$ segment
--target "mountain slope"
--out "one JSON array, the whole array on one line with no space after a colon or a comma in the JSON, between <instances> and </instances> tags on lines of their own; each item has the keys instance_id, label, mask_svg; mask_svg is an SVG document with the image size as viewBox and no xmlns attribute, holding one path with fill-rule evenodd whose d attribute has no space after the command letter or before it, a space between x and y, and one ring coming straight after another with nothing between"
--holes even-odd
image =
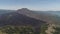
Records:
<instances>
[{"instance_id":1,"label":"mountain slope","mask_svg":"<svg viewBox=\"0 0 60 34\"><path fill-rule=\"evenodd\" d=\"M2 27L2 26L11 25L11 26L32 26L35 29L36 34L39 33L40 34L40 31L42 29L42 31L44 31L46 27L47 28L48 24L50 24L50 23L59 23L60 21L59 21L60 17L56 15L53 14L47 13L46 12L41 12L39 13L39 12L35 12L35 11L30 10L26 8L23 8L18 10L16 10L16 12L5 13L5 14L3 14L0 16L0 27ZM43 28L41 28L42 26ZM45 25L43 26L43 25ZM48 23L48 24L47 23ZM45 26L46 25L46 26Z\"/></svg>"},{"instance_id":2,"label":"mountain slope","mask_svg":"<svg viewBox=\"0 0 60 34\"><path fill-rule=\"evenodd\" d=\"M27 15L20 14L16 12L13 12L11 13L2 14L1 18L0 16L0 27L8 25L17 26L32 26L34 29L35 27L36 33L40 33L40 29L41 25L46 24L46 22L42 20L39 20L31 17L25 16Z\"/></svg>"},{"instance_id":3,"label":"mountain slope","mask_svg":"<svg viewBox=\"0 0 60 34\"><path fill-rule=\"evenodd\" d=\"M3 21L3 24L5 22L7 25L8 23L10 24L13 23L13 24L16 23L17 24L17 23L20 23L20 22L25 24L26 23L27 24L31 23L31 25L34 24L36 25L36 24L39 24L40 22L44 22L42 20L37 20L38 19L31 18L21 14L18 14L18 13L10 13L10 14L6 14L6 15L4 14L4 15L2 15L2 18L0 20ZM3 19L2 19L3 18ZM19 25L20 25L20 24Z\"/></svg>"}]
</instances>

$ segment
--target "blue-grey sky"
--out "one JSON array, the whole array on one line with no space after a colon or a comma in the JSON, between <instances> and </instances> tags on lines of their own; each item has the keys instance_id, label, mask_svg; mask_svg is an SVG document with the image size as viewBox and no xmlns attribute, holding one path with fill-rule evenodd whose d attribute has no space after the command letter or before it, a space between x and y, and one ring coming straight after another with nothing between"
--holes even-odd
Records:
<instances>
[{"instance_id":1,"label":"blue-grey sky","mask_svg":"<svg viewBox=\"0 0 60 34\"><path fill-rule=\"evenodd\" d=\"M23 8L28 8L34 10L44 10L42 11L47 10L58 10L59 12L60 8L60 0L0 0L0 9L8 9L13 10Z\"/></svg>"}]
</instances>

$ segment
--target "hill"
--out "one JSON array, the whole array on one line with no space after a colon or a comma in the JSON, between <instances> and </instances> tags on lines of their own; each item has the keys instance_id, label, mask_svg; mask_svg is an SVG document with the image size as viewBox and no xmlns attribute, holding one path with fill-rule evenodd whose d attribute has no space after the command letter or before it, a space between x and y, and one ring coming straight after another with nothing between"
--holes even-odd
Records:
<instances>
[{"instance_id":1,"label":"hill","mask_svg":"<svg viewBox=\"0 0 60 34\"><path fill-rule=\"evenodd\" d=\"M33 14L28 11L30 10L25 9L21 9L21 11L19 10L18 12L18 10L15 12L6 13L1 15L0 18L0 27L7 26L7 25L16 26L31 26L35 29L36 33L40 33L40 29L41 25L48 23L42 20L39 20L29 16L26 16L30 14L28 13Z\"/></svg>"},{"instance_id":2,"label":"hill","mask_svg":"<svg viewBox=\"0 0 60 34\"><path fill-rule=\"evenodd\" d=\"M49 24L57 24L58 25L59 24L60 26L60 20L59 22L60 18L58 15L54 14L53 14L50 12L37 11L30 10L26 8L22 8L22 9L15 10L14 12L10 12L2 14L1 13L0 20L0 27L2 27L3 29L3 27L8 25L16 27L14 26L21 26L19 27L23 26L21 27L26 26L30 26L28 27L32 26L35 30L35 34L38 34L36 33L40 34L40 32L44 33L43 32L45 33L45 31L47 28Z\"/></svg>"}]
</instances>

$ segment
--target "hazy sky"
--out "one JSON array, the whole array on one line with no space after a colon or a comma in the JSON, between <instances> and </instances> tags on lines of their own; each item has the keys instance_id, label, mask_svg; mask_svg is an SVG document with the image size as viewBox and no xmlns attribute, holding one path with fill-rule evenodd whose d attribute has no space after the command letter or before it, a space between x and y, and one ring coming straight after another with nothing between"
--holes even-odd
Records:
<instances>
[{"instance_id":1,"label":"hazy sky","mask_svg":"<svg viewBox=\"0 0 60 34\"><path fill-rule=\"evenodd\" d=\"M0 0L0 9L9 9L13 10L21 8L28 8L34 10L60 10L60 0Z\"/></svg>"}]
</instances>

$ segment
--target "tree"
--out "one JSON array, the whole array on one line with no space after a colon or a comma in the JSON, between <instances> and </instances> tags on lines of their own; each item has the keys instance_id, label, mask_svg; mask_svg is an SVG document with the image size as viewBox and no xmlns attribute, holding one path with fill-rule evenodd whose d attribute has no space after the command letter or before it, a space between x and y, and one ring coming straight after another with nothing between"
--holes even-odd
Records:
<instances>
[{"instance_id":1,"label":"tree","mask_svg":"<svg viewBox=\"0 0 60 34\"><path fill-rule=\"evenodd\" d=\"M57 30L52 34L60 34L60 27L57 27L53 29Z\"/></svg>"},{"instance_id":2,"label":"tree","mask_svg":"<svg viewBox=\"0 0 60 34\"><path fill-rule=\"evenodd\" d=\"M35 31L33 27L31 26L18 26L20 27L16 26L7 26L0 28L0 29L3 33L10 34L34 34L34 30Z\"/></svg>"}]
</instances>

